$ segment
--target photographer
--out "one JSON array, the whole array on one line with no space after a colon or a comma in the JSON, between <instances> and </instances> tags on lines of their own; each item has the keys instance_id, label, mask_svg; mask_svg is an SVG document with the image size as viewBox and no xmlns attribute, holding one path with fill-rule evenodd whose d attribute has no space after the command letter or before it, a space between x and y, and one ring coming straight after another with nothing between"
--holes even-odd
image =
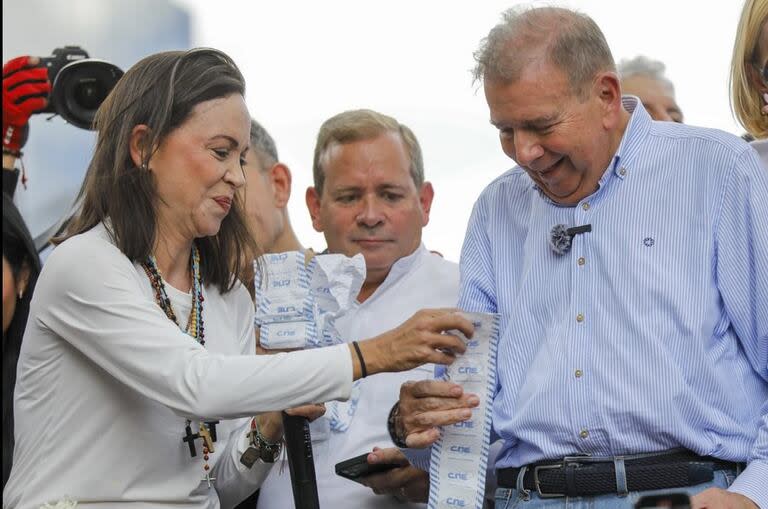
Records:
<instances>
[{"instance_id":1,"label":"photographer","mask_svg":"<svg viewBox=\"0 0 768 509\"><path fill-rule=\"evenodd\" d=\"M97 109L123 74L120 68L108 62L90 58L88 53L79 46L66 46L53 50L51 57L42 58L27 56L17 57L6 63L3 70L3 170L3 191L13 196L20 172L15 168L15 160L21 158L21 150L29 135L28 117L36 113L58 114L68 123L82 129L91 129ZM26 179L22 162L21 179L24 186Z\"/></svg>"},{"instance_id":2,"label":"photographer","mask_svg":"<svg viewBox=\"0 0 768 509\"><path fill-rule=\"evenodd\" d=\"M48 104L48 98L51 91L51 84L48 78L48 70L37 57L21 56L8 61L3 67L3 90L2 103L3 115L2 134L3 156L3 173L2 186L3 192L13 197L19 177L19 170L15 167L15 163L22 155L21 149L26 142L29 132L28 120L31 115L44 109ZM25 185L26 177L22 172L22 184Z\"/></svg>"}]
</instances>

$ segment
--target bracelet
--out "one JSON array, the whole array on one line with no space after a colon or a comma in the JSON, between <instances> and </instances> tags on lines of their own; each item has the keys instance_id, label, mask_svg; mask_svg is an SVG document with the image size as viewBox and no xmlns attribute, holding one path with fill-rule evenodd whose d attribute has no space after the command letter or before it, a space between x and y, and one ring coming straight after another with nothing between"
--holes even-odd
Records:
<instances>
[{"instance_id":1,"label":"bracelet","mask_svg":"<svg viewBox=\"0 0 768 509\"><path fill-rule=\"evenodd\" d=\"M3 145L2 152L3 150L3 155L9 155L14 157L18 159L22 157L23 156L23 152L19 150L13 150L9 149L4 146Z\"/></svg>"},{"instance_id":2,"label":"bracelet","mask_svg":"<svg viewBox=\"0 0 768 509\"><path fill-rule=\"evenodd\" d=\"M397 431L396 421L399 417L399 401L394 404L389 413L387 421L387 428L391 439L396 446L400 448L406 448L408 447L404 439L402 439L398 436Z\"/></svg>"},{"instance_id":3,"label":"bracelet","mask_svg":"<svg viewBox=\"0 0 768 509\"><path fill-rule=\"evenodd\" d=\"M279 456L282 449L283 439L282 437L275 442L271 443L267 441L260 431L255 416L251 422L251 430L249 435L251 446L257 449L259 457L264 463L274 463Z\"/></svg>"},{"instance_id":4,"label":"bracelet","mask_svg":"<svg viewBox=\"0 0 768 509\"><path fill-rule=\"evenodd\" d=\"M361 367L361 378L367 377L367 370L365 362L359 346L357 341L352 341L352 344L355 350L359 360Z\"/></svg>"}]
</instances>

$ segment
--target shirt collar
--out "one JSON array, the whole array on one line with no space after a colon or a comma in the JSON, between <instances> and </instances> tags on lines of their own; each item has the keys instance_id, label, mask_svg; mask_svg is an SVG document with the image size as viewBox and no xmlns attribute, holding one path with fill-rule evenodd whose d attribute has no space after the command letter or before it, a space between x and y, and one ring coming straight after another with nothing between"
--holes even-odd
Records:
<instances>
[{"instance_id":1,"label":"shirt collar","mask_svg":"<svg viewBox=\"0 0 768 509\"><path fill-rule=\"evenodd\" d=\"M416 265L418 264L423 257L430 254L422 242L412 253L395 261L385 279L373 293L365 302L371 301L388 288L396 283Z\"/></svg>"},{"instance_id":2,"label":"shirt collar","mask_svg":"<svg viewBox=\"0 0 768 509\"><path fill-rule=\"evenodd\" d=\"M646 139L652 123L652 119L642 105L638 97L629 95L622 96L622 105L630 114L630 118L627 126L619 146L613 159L612 164L609 168L615 176L623 180L629 171L635 169L634 164L640 149Z\"/></svg>"}]
</instances>

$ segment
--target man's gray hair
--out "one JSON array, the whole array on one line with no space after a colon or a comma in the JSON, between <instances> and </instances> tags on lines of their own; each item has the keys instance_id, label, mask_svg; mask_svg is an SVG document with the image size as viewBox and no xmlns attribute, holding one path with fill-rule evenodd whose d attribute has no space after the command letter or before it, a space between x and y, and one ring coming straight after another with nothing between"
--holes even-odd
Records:
<instances>
[{"instance_id":1,"label":"man's gray hair","mask_svg":"<svg viewBox=\"0 0 768 509\"><path fill-rule=\"evenodd\" d=\"M621 80L627 79L633 76L645 76L659 82L663 85L668 88L669 92L674 96L674 87L672 82L665 76L664 72L666 68L664 63L660 61L651 59L643 55L639 55L632 59L622 59L618 66L618 70Z\"/></svg>"},{"instance_id":2,"label":"man's gray hair","mask_svg":"<svg viewBox=\"0 0 768 509\"><path fill-rule=\"evenodd\" d=\"M249 149L255 152L263 170L267 170L279 161L276 145L273 139L263 126L253 119L251 120L250 141L251 145Z\"/></svg>"},{"instance_id":3,"label":"man's gray hair","mask_svg":"<svg viewBox=\"0 0 768 509\"><path fill-rule=\"evenodd\" d=\"M514 7L502 13L502 21L492 29L474 54L476 65L473 71L474 80L494 79L512 83L518 80L526 66L537 59L542 49L548 62L565 72L576 95L586 97L594 77L600 72L615 71L615 62L603 33L594 21L587 15L568 9L556 7Z\"/></svg>"}]
</instances>

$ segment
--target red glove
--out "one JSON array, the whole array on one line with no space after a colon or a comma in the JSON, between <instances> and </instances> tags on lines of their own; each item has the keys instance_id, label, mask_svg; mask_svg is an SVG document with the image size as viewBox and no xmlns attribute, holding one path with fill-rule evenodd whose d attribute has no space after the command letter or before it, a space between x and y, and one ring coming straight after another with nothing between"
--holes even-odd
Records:
<instances>
[{"instance_id":1,"label":"red glove","mask_svg":"<svg viewBox=\"0 0 768 509\"><path fill-rule=\"evenodd\" d=\"M17 155L26 141L28 132L28 121L31 114L45 108L51 88L48 78L47 68L29 64L30 57L22 56L10 60L3 66L2 77L3 94L2 99L3 122L2 127L2 143L4 151L8 151Z\"/></svg>"}]
</instances>

